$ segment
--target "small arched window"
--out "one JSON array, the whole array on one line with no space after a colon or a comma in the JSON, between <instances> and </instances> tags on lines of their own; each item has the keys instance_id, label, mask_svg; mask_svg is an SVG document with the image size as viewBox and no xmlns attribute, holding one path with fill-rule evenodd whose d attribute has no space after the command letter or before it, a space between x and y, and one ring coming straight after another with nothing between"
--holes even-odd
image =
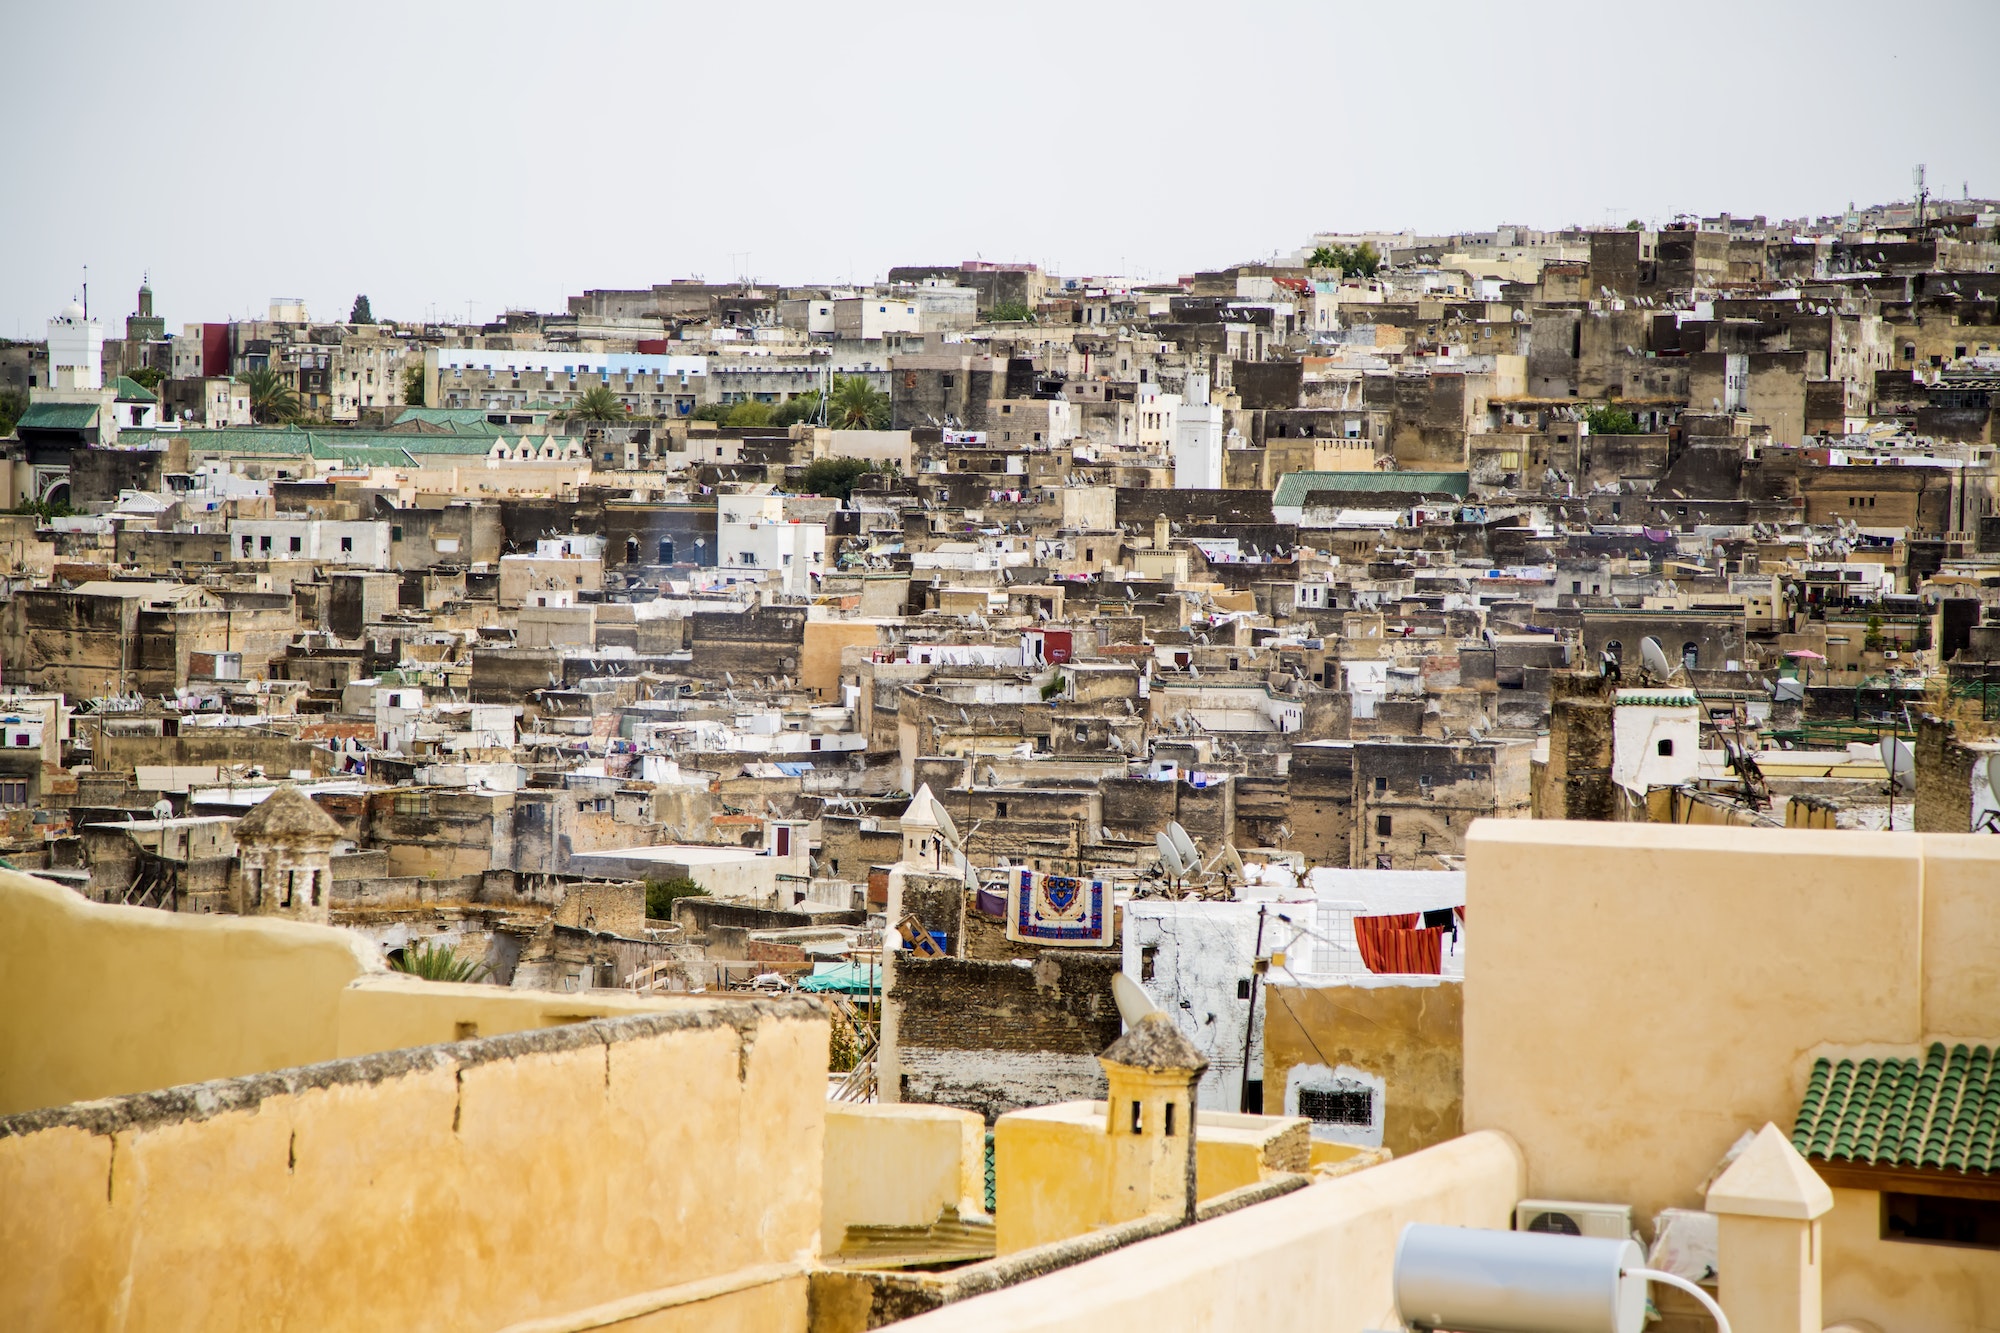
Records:
<instances>
[{"instance_id":1,"label":"small arched window","mask_svg":"<svg viewBox=\"0 0 2000 1333\"><path fill-rule=\"evenodd\" d=\"M1691 670L1697 667L1699 654L1698 644L1692 642L1687 642L1682 645L1681 655L1684 666Z\"/></svg>"},{"instance_id":2,"label":"small arched window","mask_svg":"<svg viewBox=\"0 0 2000 1333\"><path fill-rule=\"evenodd\" d=\"M1657 754L1662 757L1671 757L1674 752L1674 741L1669 738L1663 738L1657 742Z\"/></svg>"}]
</instances>

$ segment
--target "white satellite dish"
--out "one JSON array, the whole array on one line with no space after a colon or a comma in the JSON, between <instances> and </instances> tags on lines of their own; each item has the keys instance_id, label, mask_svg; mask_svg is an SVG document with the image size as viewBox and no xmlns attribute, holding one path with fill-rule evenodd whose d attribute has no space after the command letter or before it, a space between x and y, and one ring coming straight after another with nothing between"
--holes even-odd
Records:
<instances>
[{"instance_id":1,"label":"white satellite dish","mask_svg":"<svg viewBox=\"0 0 2000 1333\"><path fill-rule=\"evenodd\" d=\"M1899 738L1892 736L1884 736L1879 741L1878 748L1892 785L1903 790L1914 789L1914 756L1909 746Z\"/></svg>"},{"instance_id":2,"label":"white satellite dish","mask_svg":"<svg viewBox=\"0 0 2000 1333\"><path fill-rule=\"evenodd\" d=\"M1173 876L1178 877L1185 875L1187 869L1173 843L1164 833L1156 834L1156 844L1162 862Z\"/></svg>"},{"instance_id":3,"label":"white satellite dish","mask_svg":"<svg viewBox=\"0 0 2000 1333\"><path fill-rule=\"evenodd\" d=\"M1972 832L2000 833L2000 789L1996 789L1996 778L2000 778L2000 764L1996 764L1997 756L1989 754L1974 764L1971 776L1973 803L1973 815Z\"/></svg>"},{"instance_id":4,"label":"white satellite dish","mask_svg":"<svg viewBox=\"0 0 2000 1333\"><path fill-rule=\"evenodd\" d=\"M1190 866L1197 864L1199 859L1195 844L1182 825L1175 821L1170 821L1167 827L1167 835L1172 841L1183 862Z\"/></svg>"},{"instance_id":5,"label":"white satellite dish","mask_svg":"<svg viewBox=\"0 0 2000 1333\"><path fill-rule=\"evenodd\" d=\"M1114 974L1112 980L1113 996L1123 1022L1128 1029L1148 1015L1159 1011L1157 1007L1138 984L1125 974L1120 972Z\"/></svg>"},{"instance_id":6,"label":"white satellite dish","mask_svg":"<svg viewBox=\"0 0 2000 1333\"><path fill-rule=\"evenodd\" d=\"M1672 674L1673 668L1658 640L1650 635L1641 639L1641 655L1643 667L1649 675L1659 679L1664 679Z\"/></svg>"}]
</instances>

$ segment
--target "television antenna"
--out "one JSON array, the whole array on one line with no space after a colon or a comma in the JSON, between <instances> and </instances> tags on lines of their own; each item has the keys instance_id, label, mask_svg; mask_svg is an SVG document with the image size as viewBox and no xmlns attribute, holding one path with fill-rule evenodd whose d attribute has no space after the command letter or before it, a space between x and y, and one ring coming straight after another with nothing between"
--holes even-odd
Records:
<instances>
[{"instance_id":1,"label":"television antenna","mask_svg":"<svg viewBox=\"0 0 2000 1333\"><path fill-rule=\"evenodd\" d=\"M1928 196L1926 180L1926 164L1919 163L1915 168L1913 173L1916 192L1917 212L1916 225L1920 229L1925 225L1926 207Z\"/></svg>"}]
</instances>

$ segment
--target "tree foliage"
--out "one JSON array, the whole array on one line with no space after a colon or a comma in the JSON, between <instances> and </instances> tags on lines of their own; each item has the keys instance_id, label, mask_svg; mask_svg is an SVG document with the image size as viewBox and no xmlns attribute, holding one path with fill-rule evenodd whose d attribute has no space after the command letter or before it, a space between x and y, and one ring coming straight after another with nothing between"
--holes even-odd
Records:
<instances>
[{"instance_id":1,"label":"tree foliage","mask_svg":"<svg viewBox=\"0 0 2000 1333\"><path fill-rule=\"evenodd\" d=\"M1642 433L1639 424L1629 411L1614 405L1606 405L1590 409L1586 418L1590 435L1630 435Z\"/></svg>"},{"instance_id":2,"label":"tree foliage","mask_svg":"<svg viewBox=\"0 0 2000 1333\"><path fill-rule=\"evenodd\" d=\"M1026 303L1017 301L1003 301L995 304L988 312L988 322L1031 322L1034 318L1034 312Z\"/></svg>"},{"instance_id":3,"label":"tree foliage","mask_svg":"<svg viewBox=\"0 0 2000 1333\"><path fill-rule=\"evenodd\" d=\"M827 497L836 497L844 502L851 498L856 482L872 470L868 460L849 457L826 457L814 461L804 469L801 484L804 492Z\"/></svg>"},{"instance_id":4,"label":"tree foliage","mask_svg":"<svg viewBox=\"0 0 2000 1333\"><path fill-rule=\"evenodd\" d=\"M26 411L28 400L26 394L13 390L0 391L0 438L11 434L20 418Z\"/></svg>"},{"instance_id":5,"label":"tree foliage","mask_svg":"<svg viewBox=\"0 0 2000 1333\"><path fill-rule=\"evenodd\" d=\"M838 377L834 382L829 402L829 425L835 429L862 430L885 430L890 428L891 407L888 395L872 387L862 376Z\"/></svg>"},{"instance_id":6,"label":"tree foliage","mask_svg":"<svg viewBox=\"0 0 2000 1333\"><path fill-rule=\"evenodd\" d=\"M1308 258L1308 266L1316 268L1335 268L1341 270L1344 276L1373 277L1382 267L1382 257L1371 242L1364 241L1355 246L1325 245L1317 247Z\"/></svg>"},{"instance_id":7,"label":"tree foliage","mask_svg":"<svg viewBox=\"0 0 2000 1333\"><path fill-rule=\"evenodd\" d=\"M154 366L139 366L128 372L128 377L148 390L155 390L167 377L165 372Z\"/></svg>"},{"instance_id":8,"label":"tree foliage","mask_svg":"<svg viewBox=\"0 0 2000 1333\"><path fill-rule=\"evenodd\" d=\"M707 896L707 892L694 880L684 876L663 880L650 880L646 882L646 915L649 920L671 921L673 902L685 897Z\"/></svg>"},{"instance_id":9,"label":"tree foliage","mask_svg":"<svg viewBox=\"0 0 2000 1333\"><path fill-rule=\"evenodd\" d=\"M724 423L733 427L759 427L769 425L773 410L769 404L753 400L746 400L733 405Z\"/></svg>"},{"instance_id":10,"label":"tree foliage","mask_svg":"<svg viewBox=\"0 0 2000 1333\"><path fill-rule=\"evenodd\" d=\"M352 324L371 324L375 323L368 296L361 294L355 298L347 323Z\"/></svg>"},{"instance_id":11,"label":"tree foliage","mask_svg":"<svg viewBox=\"0 0 2000 1333\"><path fill-rule=\"evenodd\" d=\"M471 983L484 980L491 972L484 963L475 963L462 957L449 947L439 942L422 941L406 945L399 953L390 956L390 964L395 970L433 981Z\"/></svg>"},{"instance_id":12,"label":"tree foliage","mask_svg":"<svg viewBox=\"0 0 2000 1333\"><path fill-rule=\"evenodd\" d=\"M249 371L236 378L249 390L253 419L264 424L296 422L303 413L296 390L275 371L267 367Z\"/></svg>"},{"instance_id":13,"label":"tree foliage","mask_svg":"<svg viewBox=\"0 0 2000 1333\"><path fill-rule=\"evenodd\" d=\"M815 390L806 393L795 395L775 408L771 413L769 424L782 427L810 422L816 418L819 408L820 396Z\"/></svg>"},{"instance_id":14,"label":"tree foliage","mask_svg":"<svg viewBox=\"0 0 2000 1333\"><path fill-rule=\"evenodd\" d=\"M424 406L426 397L424 369L419 366L409 366L404 370L402 382L403 398L404 404L410 406Z\"/></svg>"},{"instance_id":15,"label":"tree foliage","mask_svg":"<svg viewBox=\"0 0 2000 1333\"><path fill-rule=\"evenodd\" d=\"M609 422L626 420L630 413L608 386L600 384L591 387L582 394L570 408L568 415L573 420Z\"/></svg>"}]
</instances>

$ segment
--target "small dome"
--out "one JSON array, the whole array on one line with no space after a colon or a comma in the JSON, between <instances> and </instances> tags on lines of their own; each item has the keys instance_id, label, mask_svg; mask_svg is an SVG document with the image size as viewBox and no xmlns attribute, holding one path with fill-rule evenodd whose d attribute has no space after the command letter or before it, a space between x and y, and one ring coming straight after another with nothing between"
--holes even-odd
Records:
<instances>
[{"instance_id":1,"label":"small dome","mask_svg":"<svg viewBox=\"0 0 2000 1333\"><path fill-rule=\"evenodd\" d=\"M239 842L296 837L310 839L333 839L341 836L340 826L294 784L288 782L279 785L270 796L257 804L238 824L236 835Z\"/></svg>"},{"instance_id":2,"label":"small dome","mask_svg":"<svg viewBox=\"0 0 2000 1333\"><path fill-rule=\"evenodd\" d=\"M85 317L85 311L81 303L72 301L62 310L62 317L74 321L82 321Z\"/></svg>"}]
</instances>

